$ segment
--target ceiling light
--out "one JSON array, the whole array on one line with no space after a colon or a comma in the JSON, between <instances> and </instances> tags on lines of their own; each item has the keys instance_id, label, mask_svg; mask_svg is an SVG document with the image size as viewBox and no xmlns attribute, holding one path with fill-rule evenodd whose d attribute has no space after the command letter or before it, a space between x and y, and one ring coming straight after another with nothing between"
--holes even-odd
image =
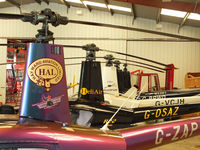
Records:
<instances>
[{"instance_id":1,"label":"ceiling light","mask_svg":"<svg viewBox=\"0 0 200 150\"><path fill-rule=\"evenodd\" d=\"M162 9L161 12L162 15L165 15L179 17L184 18L187 12L180 11L167 9Z\"/></svg>"},{"instance_id":2,"label":"ceiling light","mask_svg":"<svg viewBox=\"0 0 200 150\"><path fill-rule=\"evenodd\" d=\"M0 2L5 2L7 0L0 0Z\"/></svg>"},{"instance_id":3,"label":"ceiling light","mask_svg":"<svg viewBox=\"0 0 200 150\"><path fill-rule=\"evenodd\" d=\"M188 19L199 20L200 20L200 14L195 13L191 13L188 17Z\"/></svg>"},{"instance_id":4,"label":"ceiling light","mask_svg":"<svg viewBox=\"0 0 200 150\"><path fill-rule=\"evenodd\" d=\"M65 0L66 2L79 3L81 4L82 2L79 0Z\"/></svg>"},{"instance_id":5,"label":"ceiling light","mask_svg":"<svg viewBox=\"0 0 200 150\"><path fill-rule=\"evenodd\" d=\"M117 10L131 12L132 11L131 8L124 7L112 5L108 5L108 8Z\"/></svg>"},{"instance_id":6,"label":"ceiling light","mask_svg":"<svg viewBox=\"0 0 200 150\"><path fill-rule=\"evenodd\" d=\"M103 3L99 3L88 1L84 1L83 2L85 5L89 5L93 6L106 8L106 5Z\"/></svg>"}]
</instances>

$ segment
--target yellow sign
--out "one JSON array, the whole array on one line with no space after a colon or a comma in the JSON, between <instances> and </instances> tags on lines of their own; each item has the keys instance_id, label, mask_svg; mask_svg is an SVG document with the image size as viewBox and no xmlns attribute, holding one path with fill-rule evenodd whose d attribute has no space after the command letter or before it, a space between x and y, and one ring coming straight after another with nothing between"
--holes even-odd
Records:
<instances>
[{"instance_id":1,"label":"yellow sign","mask_svg":"<svg viewBox=\"0 0 200 150\"><path fill-rule=\"evenodd\" d=\"M63 76L63 70L61 65L60 64L60 63L53 59L47 58L41 58L31 63L28 68L28 75L31 81L33 82L39 86L44 86L46 91L50 91L50 87L53 85L58 84L61 80Z\"/></svg>"},{"instance_id":2,"label":"yellow sign","mask_svg":"<svg viewBox=\"0 0 200 150\"><path fill-rule=\"evenodd\" d=\"M97 94L101 95L103 91L101 90L95 90L91 89L89 90L86 88L82 88L80 91L80 92L82 95L93 94Z\"/></svg>"},{"instance_id":3,"label":"yellow sign","mask_svg":"<svg viewBox=\"0 0 200 150\"><path fill-rule=\"evenodd\" d=\"M113 126L113 124L118 120L116 119L112 119L108 125L109 126ZM110 120L108 119L104 119L104 123L103 121L104 124L108 122Z\"/></svg>"},{"instance_id":4,"label":"yellow sign","mask_svg":"<svg viewBox=\"0 0 200 150\"><path fill-rule=\"evenodd\" d=\"M168 117L179 115L177 113L179 109L179 107L174 107L174 111L171 106L170 108L169 106L169 108L158 109L157 108L155 112L152 111L152 112L149 110L145 111L144 118L144 119L148 119L152 116L156 118L162 117L166 117L170 116Z\"/></svg>"}]
</instances>

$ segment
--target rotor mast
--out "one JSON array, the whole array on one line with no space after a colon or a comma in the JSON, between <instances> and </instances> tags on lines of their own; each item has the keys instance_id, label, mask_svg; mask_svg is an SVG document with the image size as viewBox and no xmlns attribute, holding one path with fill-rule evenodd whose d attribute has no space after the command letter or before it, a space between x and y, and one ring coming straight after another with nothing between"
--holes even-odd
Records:
<instances>
[{"instance_id":1,"label":"rotor mast","mask_svg":"<svg viewBox=\"0 0 200 150\"><path fill-rule=\"evenodd\" d=\"M29 14L23 14L23 17L20 19L25 22L29 22L34 25L39 25L37 24L42 23L42 29L39 29L38 32L35 37L36 37L36 41L39 43L48 43L50 41L54 41L53 34L54 33L49 30L49 23L53 26L55 27L61 24L64 25L68 24L68 18L66 17L61 16L58 14L57 14L50 9L45 9L40 12L33 11Z\"/></svg>"}]
</instances>

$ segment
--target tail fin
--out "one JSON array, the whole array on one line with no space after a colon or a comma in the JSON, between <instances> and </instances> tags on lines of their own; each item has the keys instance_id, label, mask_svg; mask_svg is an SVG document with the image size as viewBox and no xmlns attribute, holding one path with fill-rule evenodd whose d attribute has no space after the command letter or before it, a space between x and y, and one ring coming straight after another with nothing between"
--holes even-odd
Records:
<instances>
[{"instance_id":1,"label":"tail fin","mask_svg":"<svg viewBox=\"0 0 200 150\"><path fill-rule=\"evenodd\" d=\"M58 45L45 44L37 43L31 43L29 46L29 50L27 56L24 79L24 83L22 100L21 107L20 117L30 118L43 120L54 121L65 122L70 123L70 117L68 99L67 89L66 84L65 68L64 62L63 47Z\"/></svg>"},{"instance_id":2,"label":"tail fin","mask_svg":"<svg viewBox=\"0 0 200 150\"><path fill-rule=\"evenodd\" d=\"M117 72L115 67L111 66L105 66L102 71L102 73L103 87L104 93L112 94L118 96L119 96L119 91L117 77Z\"/></svg>"}]
</instances>

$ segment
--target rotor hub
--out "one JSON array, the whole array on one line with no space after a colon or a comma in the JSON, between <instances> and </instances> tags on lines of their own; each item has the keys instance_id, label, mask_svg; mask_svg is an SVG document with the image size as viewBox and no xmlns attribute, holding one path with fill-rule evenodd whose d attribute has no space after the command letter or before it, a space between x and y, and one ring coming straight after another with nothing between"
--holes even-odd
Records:
<instances>
[{"instance_id":1,"label":"rotor hub","mask_svg":"<svg viewBox=\"0 0 200 150\"><path fill-rule=\"evenodd\" d=\"M103 58L107 60L106 65L107 66L113 66L113 62L114 58L113 55L107 55Z\"/></svg>"},{"instance_id":2,"label":"rotor hub","mask_svg":"<svg viewBox=\"0 0 200 150\"><path fill-rule=\"evenodd\" d=\"M115 66L119 71L120 68L120 64L122 63L118 60L116 60L113 62Z\"/></svg>"},{"instance_id":3,"label":"rotor hub","mask_svg":"<svg viewBox=\"0 0 200 150\"><path fill-rule=\"evenodd\" d=\"M124 69L122 70L127 71L127 63L126 63L122 66L124 66Z\"/></svg>"},{"instance_id":4,"label":"rotor hub","mask_svg":"<svg viewBox=\"0 0 200 150\"><path fill-rule=\"evenodd\" d=\"M86 50L86 61L92 61L96 60L96 52L100 50L99 49L96 45L92 43L93 44L88 44L84 46L83 45L83 50Z\"/></svg>"},{"instance_id":5,"label":"rotor hub","mask_svg":"<svg viewBox=\"0 0 200 150\"><path fill-rule=\"evenodd\" d=\"M61 16L58 14L57 14L50 9L45 9L40 12L38 12L34 11L29 14L24 14L24 18L23 16L22 21L27 22L29 22L35 25L42 23L43 24L42 29L38 30L38 34L36 36L37 42L42 43L47 43L52 40L54 40L53 36L53 32L50 31L49 28L48 24L50 23L55 27L61 24L66 25L68 22L68 18L66 17Z\"/></svg>"}]
</instances>

